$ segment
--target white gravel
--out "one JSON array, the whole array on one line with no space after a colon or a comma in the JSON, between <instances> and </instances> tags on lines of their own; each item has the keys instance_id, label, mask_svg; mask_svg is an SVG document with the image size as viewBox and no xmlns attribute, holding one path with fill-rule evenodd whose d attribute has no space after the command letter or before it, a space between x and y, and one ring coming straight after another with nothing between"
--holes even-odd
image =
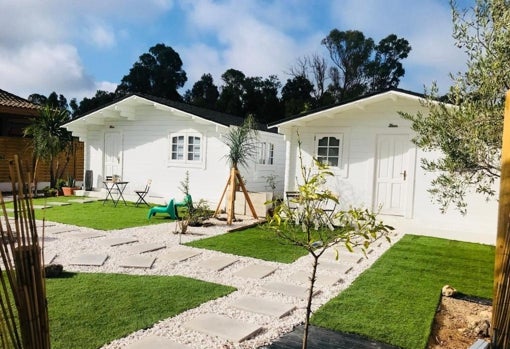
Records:
<instances>
[{"instance_id":1,"label":"white gravel","mask_svg":"<svg viewBox=\"0 0 510 349\"><path fill-rule=\"evenodd\" d=\"M63 264L65 271L80 272L120 273L143 275L180 275L236 287L236 291L225 297L204 303L198 307L159 322L149 329L137 331L124 338L117 339L101 348L106 349L123 348L145 336L152 335L164 336L178 343L185 344L192 348L256 348L270 343L304 321L306 301L263 290L261 286L267 282L278 281L300 285L297 281L289 279L291 275L297 271L311 271L311 258L306 256L291 264L265 262L247 257L239 257L239 261L219 272L212 272L200 266L203 260L223 253L200 249L201 254L181 263L175 264L165 262L157 257L169 253L170 250L180 248L193 249L189 247L179 245L179 238L181 243L225 233L229 229L255 222L247 217L242 222L235 222L232 227L226 226L224 221L213 219L214 226L204 228L198 227L189 227L188 233L180 236L174 233L176 223L171 223L103 232L92 229L47 222L45 230L44 249L46 258L56 255L53 263ZM204 313L215 313L245 322L256 324L263 327L263 331L251 339L238 343L232 343L223 339L187 329L182 325L189 320ZM130 244L112 247L106 245L105 240L120 237L136 238L141 243L160 243L167 246L163 249L143 254L157 258L151 269L126 268L119 266L119 262L131 255ZM391 245L385 241L380 241L371 246L373 250L361 263L353 265L353 269L343 277L343 281L332 286L320 288L321 292L313 298L313 309L315 310L346 288ZM250 295L296 305L297 309L281 319L240 310L232 307L233 301L241 297ZM263 279L240 278L233 273L249 265L260 263L277 267L276 272ZM69 265L71 260L80 254L108 254L108 260L101 267L90 267ZM86 239L80 239L73 237L78 231L99 233L105 236ZM400 238L400 234L394 234L391 239L394 243ZM327 251L324 259L333 258L333 252ZM319 273L326 272L319 269Z\"/></svg>"}]
</instances>

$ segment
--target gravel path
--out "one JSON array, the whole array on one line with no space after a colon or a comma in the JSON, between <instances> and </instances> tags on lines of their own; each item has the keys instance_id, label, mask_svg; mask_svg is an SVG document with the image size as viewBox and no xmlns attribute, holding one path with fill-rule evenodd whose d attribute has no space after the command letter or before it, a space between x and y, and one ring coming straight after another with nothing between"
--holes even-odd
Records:
<instances>
[{"instance_id":1,"label":"gravel path","mask_svg":"<svg viewBox=\"0 0 510 349\"><path fill-rule=\"evenodd\" d=\"M190 227L187 234L180 236L174 233L176 223L171 223L104 232L90 229L50 222L46 223L44 247L46 260L55 256L52 263L62 264L66 271L81 272L121 273L143 275L179 275L236 287L238 290L225 297L204 303L198 307L159 322L149 329L137 331L124 338L117 339L101 348L106 349L123 348L145 336L155 335L162 336L195 349L204 348L254 348L268 344L304 321L306 302L297 298L286 296L265 290L262 286L268 282L283 282L304 286L308 285L291 278L294 272L311 270L311 258L306 256L291 264L262 261L247 257L239 257L237 262L221 271L211 271L204 268L202 262L212 257L225 254L213 251L196 249L179 245L179 238L181 243L225 233L229 229L253 223L248 217L228 228L223 221L212 219L214 225L206 228ZM248 323L256 324L263 327L263 331L254 337L240 343L235 343L185 328L183 323L201 314L207 313L219 314ZM315 310L349 286L356 277L373 263L391 245L384 241L374 243L371 254L359 263L352 263L352 269L342 277L342 281L334 285L320 288L320 293L313 298L313 309ZM297 309L281 319L240 310L233 307L231 303L243 296L254 296L295 305ZM130 250L133 245L138 243L153 243L164 244L166 248L142 254L157 257L151 269L127 268L118 265L121 261L133 254ZM252 264L262 264L278 268L274 273L262 279L242 278L233 274L238 271ZM71 265L71 260L77 256L91 253L108 255L106 262L101 267L91 267ZM199 250L200 254L180 263L165 262L163 256L177 249ZM111 238L136 238L136 243L110 247L106 242ZM76 237L80 232L97 233L99 237L84 239ZM333 252L328 250L323 258L333 260ZM397 241L401 236L395 233L392 237L392 242ZM319 270L319 274L325 274L325 270Z\"/></svg>"}]
</instances>

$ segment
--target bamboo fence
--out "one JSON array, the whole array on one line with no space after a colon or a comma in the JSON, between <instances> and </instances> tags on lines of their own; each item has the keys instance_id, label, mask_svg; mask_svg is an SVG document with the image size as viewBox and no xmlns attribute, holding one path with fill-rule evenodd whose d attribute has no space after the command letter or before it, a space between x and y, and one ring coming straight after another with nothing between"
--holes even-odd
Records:
<instances>
[{"instance_id":1,"label":"bamboo fence","mask_svg":"<svg viewBox=\"0 0 510 349\"><path fill-rule=\"evenodd\" d=\"M10 161L9 168L12 187L14 211L14 221L8 217L3 196L0 192L0 204L2 211L0 229L0 253L1 257L0 274L0 311L0 343L2 348L29 349L50 349L49 324L44 276L44 263L36 225L30 187L27 183L31 183L31 178L25 178L18 156L14 156L14 160Z\"/></svg>"}]
</instances>

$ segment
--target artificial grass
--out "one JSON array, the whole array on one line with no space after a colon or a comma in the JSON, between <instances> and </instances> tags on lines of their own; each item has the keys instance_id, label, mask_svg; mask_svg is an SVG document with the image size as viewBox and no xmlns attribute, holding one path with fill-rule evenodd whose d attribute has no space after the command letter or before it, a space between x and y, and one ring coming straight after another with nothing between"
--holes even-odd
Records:
<instances>
[{"instance_id":1,"label":"artificial grass","mask_svg":"<svg viewBox=\"0 0 510 349\"><path fill-rule=\"evenodd\" d=\"M242 230L186 243L189 246L219 251L236 255L251 257L263 260L285 263L292 263L297 259L307 254L306 250L300 247L286 243L271 230L257 226Z\"/></svg>"},{"instance_id":2,"label":"artificial grass","mask_svg":"<svg viewBox=\"0 0 510 349\"><path fill-rule=\"evenodd\" d=\"M421 236L406 235L393 246L359 277L353 283L349 288L320 308L311 319L312 324L337 331L355 333L403 348L414 349L425 348L439 300L442 286L450 284L463 294L490 299L492 295L494 254L494 246L489 246Z\"/></svg>"},{"instance_id":3,"label":"artificial grass","mask_svg":"<svg viewBox=\"0 0 510 349\"><path fill-rule=\"evenodd\" d=\"M56 206L42 210L43 209L34 209L36 219L51 221L102 230L111 230L171 222L170 218L166 215L156 215L149 220L147 216L149 208L145 205L141 205L137 207L131 202L127 202L127 207L121 200L115 208L111 201L106 201L103 206L103 201L99 201L82 204L76 202L66 206ZM49 198L36 198L32 201L34 205L44 205L48 202L66 202L72 199L80 199L80 197L53 197ZM13 207L13 203L7 203L6 207Z\"/></svg>"},{"instance_id":4,"label":"artificial grass","mask_svg":"<svg viewBox=\"0 0 510 349\"><path fill-rule=\"evenodd\" d=\"M64 278L47 279L47 293L50 323L51 344L54 349L94 349L138 330L150 327L159 320L174 316L186 310L196 307L204 302L221 297L233 292L236 288L178 276L139 276L115 274L90 274L84 273L76 274L66 273Z\"/></svg>"}]
</instances>

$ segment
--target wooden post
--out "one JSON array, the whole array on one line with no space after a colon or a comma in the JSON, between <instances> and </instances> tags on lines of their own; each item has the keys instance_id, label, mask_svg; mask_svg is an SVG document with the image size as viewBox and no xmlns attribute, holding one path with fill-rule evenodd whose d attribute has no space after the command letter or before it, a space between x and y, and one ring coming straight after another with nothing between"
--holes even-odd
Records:
<instances>
[{"instance_id":1,"label":"wooden post","mask_svg":"<svg viewBox=\"0 0 510 349\"><path fill-rule=\"evenodd\" d=\"M510 299L510 261L509 257L510 249L509 217L510 213L510 91L507 91L506 95L504 121L502 145L500 189L498 217L498 227L495 251L494 280L493 307L491 330L491 348L496 349L505 349L510 348L510 309L509 305Z\"/></svg>"}]
</instances>

